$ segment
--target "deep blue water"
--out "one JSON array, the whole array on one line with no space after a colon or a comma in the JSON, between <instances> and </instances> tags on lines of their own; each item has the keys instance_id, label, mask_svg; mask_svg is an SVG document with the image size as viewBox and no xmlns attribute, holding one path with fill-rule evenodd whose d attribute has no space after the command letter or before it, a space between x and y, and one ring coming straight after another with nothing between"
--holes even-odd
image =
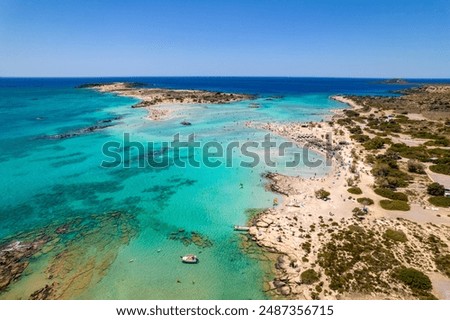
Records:
<instances>
[{"instance_id":1,"label":"deep blue water","mask_svg":"<svg viewBox=\"0 0 450 320\"><path fill-rule=\"evenodd\" d=\"M406 85L394 85L381 83L383 79L371 78L305 78L283 77L104 77L94 78L90 77L88 78L0 78L0 87L10 88L17 87L27 87L68 88L87 83L104 82L129 81L145 83L149 86L169 88L188 89L198 89L222 91L237 92L257 94L289 94L342 92L348 94L366 94L384 93L426 83L449 83L450 79L406 79L410 83Z\"/></svg>"}]
</instances>

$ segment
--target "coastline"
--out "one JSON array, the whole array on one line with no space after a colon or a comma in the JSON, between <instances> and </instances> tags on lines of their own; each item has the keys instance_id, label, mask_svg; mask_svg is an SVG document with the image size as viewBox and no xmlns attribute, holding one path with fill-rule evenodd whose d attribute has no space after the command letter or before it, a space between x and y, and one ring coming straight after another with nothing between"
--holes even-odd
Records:
<instances>
[{"instance_id":1,"label":"coastline","mask_svg":"<svg viewBox=\"0 0 450 320\"><path fill-rule=\"evenodd\" d=\"M331 213L338 205L341 209L343 204L352 207L351 201L346 203L344 198L342 202L337 203L338 199L334 199L326 202L314 198L314 191L322 188L330 190L342 189L348 165L346 165L350 154L350 148L347 144L327 151L325 136L334 129L326 122L311 122L307 124L301 123L281 124L269 123L259 127L295 142L299 147L307 146L324 157L332 153L330 171L324 176L319 177L303 178L271 173L267 174L268 188L281 196L283 200L280 205L263 212L251 221L249 233L258 246L263 248L269 252L279 254L273 259L275 277L269 284L270 291L276 299L280 297L294 299L308 299L309 297L301 287L299 275L301 270L306 268L305 256L300 248L305 242L301 240L305 235L300 230L309 223L315 223L317 216L340 218L350 218L351 214L339 214ZM332 117L338 116L341 110L334 110ZM300 210L303 211L300 218L295 212ZM296 234L302 237L295 240ZM345 190L339 190L342 195ZM312 241L318 242L319 238Z\"/></svg>"},{"instance_id":2,"label":"coastline","mask_svg":"<svg viewBox=\"0 0 450 320\"><path fill-rule=\"evenodd\" d=\"M169 107L174 104L179 105L202 104L208 103L213 104L223 104L253 99L254 95L228 93L199 90L189 90L154 88L144 88L139 86L139 84L122 82L116 82L105 84L87 84L77 87L83 89L92 89L99 92L115 94L121 96L134 98L141 101L131 107L133 108L145 108L148 112L148 119L155 121L167 120L172 116L173 110Z\"/></svg>"},{"instance_id":3,"label":"coastline","mask_svg":"<svg viewBox=\"0 0 450 320\"><path fill-rule=\"evenodd\" d=\"M273 259L275 278L269 283L270 291L274 298L291 299L383 299L387 298L402 299L415 299L414 294L397 284L390 284L394 291L376 287L374 292L353 290L335 291L333 278L315 257L320 255L327 243L333 242L333 235L356 226L375 233L376 239L381 241L386 230L396 230L400 228L406 235L415 232L424 232L424 237L428 236L426 231L414 229L417 223L433 228L433 233L444 239L449 235L450 220L444 216L429 216L429 209L422 209L414 204L411 214L407 215L394 211L385 210L378 205L361 205L347 189L356 184L362 190L361 194L378 202L383 199L373 191L374 179L371 173L371 166L364 162L356 160L365 151L354 142L348 129L336 120L345 118L345 110L362 111L363 107L353 100L337 94L329 98L349 105L349 109L333 110L332 121L323 123L293 123L287 124L267 123L260 127L304 146L309 146L311 141L323 140L329 132L334 132L333 144L338 144L339 148L332 149L333 159L330 172L323 177L303 178L270 173L265 177L269 179L268 188L283 197L281 204L263 212L251 221L249 233L257 245L272 253L279 254ZM433 256L423 248L423 243L414 243L425 265L433 264ZM441 278L435 276L432 268L428 267L428 271L437 288L450 284ZM331 192L325 201L316 197L315 192L321 189ZM317 279L310 283L303 277L306 272L317 274ZM432 292L440 298L446 299L445 293L436 289ZM363 208L369 213L364 216L357 216ZM396 253L402 262L404 252L400 251ZM324 154L323 149L314 147L314 151ZM388 277L387 272L382 272L382 277ZM439 223L442 227L437 227L433 223ZM421 263L415 266L423 269Z\"/></svg>"},{"instance_id":4,"label":"coastline","mask_svg":"<svg viewBox=\"0 0 450 320\"><path fill-rule=\"evenodd\" d=\"M416 299L417 297L397 284L393 284L395 295L384 292L376 293L369 291L357 294L347 288L341 292L337 289L331 290L333 279L322 265L320 259L315 260L331 242L335 241L334 235L342 236L342 232L361 229L377 233L375 241L385 241L384 234L388 229L399 230L405 233L408 240L407 245L397 245L401 249L382 247L378 248L393 250L401 259L401 263L407 266L412 266L424 272L431 278L436 289L445 288L445 276L437 272L433 256L423 250L424 244L416 240L416 234L426 240L431 234L448 243L449 233L439 225L448 223L448 209L441 209L434 211L417 202L409 192L411 209L409 212L387 211L379 207L379 201L385 199L373 192L374 179L370 172L372 167L364 162L368 152L363 150L362 144L352 140L348 124L344 125L338 120L348 120L351 114L345 110L354 111L365 117L368 113L355 103L354 107L334 110L330 110L334 118L331 122L293 123L279 122L251 122L249 125L275 133L302 146L308 143L313 151L327 155L327 144L314 144L323 140L327 133L333 132L333 145L339 146L332 158L332 165L330 171L326 176L306 178L269 173L265 177L268 182L268 188L274 192L282 195L283 199L279 204L257 216L249 224L252 230L244 236L252 241L254 247L258 246L270 254L264 255L263 259L272 260L268 263L273 269L274 275L264 281L264 291L274 298L305 299L339 299L343 298L362 299L379 298ZM375 200L375 204L367 206L370 214L360 217L354 214L353 209L363 207L356 199L364 196ZM354 195L348 192L348 178L352 178L357 186L362 189L362 195ZM311 283L301 277L303 273L314 269L318 275L318 279ZM320 187L332 193L325 201L316 198L315 193ZM133 268L139 263L129 263L130 259L136 262L136 253L120 261ZM404 254L408 250L410 245L414 252L413 258L417 263L408 261ZM387 116L396 117L392 111L383 110L377 115L382 119ZM262 198L254 197L252 207L258 207ZM371 151L369 155L379 155L389 147L387 146L380 151ZM405 171L407 159L399 162L401 169ZM67 227L62 224L57 233L64 233ZM392 137L393 142L405 140L401 137ZM432 293L441 298L445 298L445 293ZM106 124L121 118L115 118L98 124ZM423 176L420 183L425 184L429 178ZM376 132L368 133L370 138L377 137ZM273 195L271 194L266 204L270 206ZM381 278L389 278L389 273L385 272ZM79 189L86 189L86 185L80 185ZM232 210L241 214L245 210ZM422 144L431 139L421 139ZM362 124L363 131L368 127ZM93 96L89 92L81 93ZM419 186L413 185L414 191ZM255 281L250 285L255 288ZM414 120L419 119L415 113ZM69 165L78 161L74 159ZM203 263L200 267L209 266ZM110 94L103 97L111 98ZM166 106L162 103L157 106Z\"/></svg>"}]
</instances>

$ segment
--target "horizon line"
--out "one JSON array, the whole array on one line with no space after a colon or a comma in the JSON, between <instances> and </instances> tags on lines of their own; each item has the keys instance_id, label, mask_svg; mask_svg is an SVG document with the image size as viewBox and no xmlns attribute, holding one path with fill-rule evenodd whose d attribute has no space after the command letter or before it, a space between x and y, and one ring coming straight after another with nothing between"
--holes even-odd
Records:
<instances>
[{"instance_id":1,"label":"horizon line","mask_svg":"<svg viewBox=\"0 0 450 320\"><path fill-rule=\"evenodd\" d=\"M30 78L43 79L47 78L48 79L63 79L86 78L317 78L340 79L379 79L383 80L385 79L392 80L390 79L409 80L450 80L450 76L448 77L390 77L356 76L293 76L275 75L271 76L267 75L223 75L225 76L217 75L130 75L100 76L102 75L95 76L89 75L91 76L0 76L0 79L21 79L25 78L30 79Z\"/></svg>"}]
</instances>

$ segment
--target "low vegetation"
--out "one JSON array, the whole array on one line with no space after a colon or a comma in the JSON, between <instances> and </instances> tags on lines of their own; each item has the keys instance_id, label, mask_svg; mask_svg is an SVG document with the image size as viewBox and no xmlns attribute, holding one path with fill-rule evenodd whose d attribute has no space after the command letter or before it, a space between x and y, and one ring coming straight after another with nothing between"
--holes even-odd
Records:
<instances>
[{"instance_id":1,"label":"low vegetation","mask_svg":"<svg viewBox=\"0 0 450 320\"><path fill-rule=\"evenodd\" d=\"M397 242L406 242L407 240L407 238L404 232L402 231L391 229L390 228L386 230L383 235L384 238L387 239Z\"/></svg>"},{"instance_id":2,"label":"low vegetation","mask_svg":"<svg viewBox=\"0 0 450 320\"><path fill-rule=\"evenodd\" d=\"M371 199L366 197L360 197L362 198L357 198L357 202L364 205L373 205L374 203L375 202Z\"/></svg>"},{"instance_id":3,"label":"low vegetation","mask_svg":"<svg viewBox=\"0 0 450 320\"><path fill-rule=\"evenodd\" d=\"M407 163L408 171L412 173L421 174L425 174L425 166L419 161L414 159L410 159Z\"/></svg>"},{"instance_id":4,"label":"low vegetation","mask_svg":"<svg viewBox=\"0 0 450 320\"><path fill-rule=\"evenodd\" d=\"M313 269L309 269L303 272L302 272L300 276L302 283L307 284L312 284L318 281L319 281L320 278L318 273Z\"/></svg>"},{"instance_id":5,"label":"low vegetation","mask_svg":"<svg viewBox=\"0 0 450 320\"><path fill-rule=\"evenodd\" d=\"M446 276L450 278L450 254L446 254L446 255L437 256L435 259L436 267L437 265L438 270L445 274Z\"/></svg>"},{"instance_id":6,"label":"low vegetation","mask_svg":"<svg viewBox=\"0 0 450 320\"><path fill-rule=\"evenodd\" d=\"M384 147L385 143L389 142L387 139L378 137L376 137L374 138L369 140L362 144L366 150L374 150L381 149Z\"/></svg>"},{"instance_id":7,"label":"low vegetation","mask_svg":"<svg viewBox=\"0 0 450 320\"><path fill-rule=\"evenodd\" d=\"M393 274L394 277L402 282L409 287L414 290L418 290L422 291L423 290L427 291L432 289L432 285L431 281L427 275L420 271L416 269L412 268L407 268L403 267L396 270Z\"/></svg>"},{"instance_id":8,"label":"low vegetation","mask_svg":"<svg viewBox=\"0 0 450 320\"><path fill-rule=\"evenodd\" d=\"M354 217L360 220L364 219L364 215L365 216L368 214L367 209L362 209L358 207L355 207L352 211Z\"/></svg>"},{"instance_id":9,"label":"low vegetation","mask_svg":"<svg viewBox=\"0 0 450 320\"><path fill-rule=\"evenodd\" d=\"M400 187L405 187L409 185L409 181L411 178L408 174L400 170L396 159L395 158L395 154L389 153L381 157L377 157L371 171L375 179L376 184L381 187L394 189Z\"/></svg>"},{"instance_id":10,"label":"low vegetation","mask_svg":"<svg viewBox=\"0 0 450 320\"><path fill-rule=\"evenodd\" d=\"M369 136L362 134L354 134L350 136L350 138L360 143L364 143L370 140Z\"/></svg>"},{"instance_id":11,"label":"low vegetation","mask_svg":"<svg viewBox=\"0 0 450 320\"><path fill-rule=\"evenodd\" d=\"M390 189L386 188L377 188L373 191L375 191L375 193L385 198L387 198L393 200L398 200L407 202L408 200L408 196L404 193L400 192L396 192Z\"/></svg>"},{"instance_id":12,"label":"low vegetation","mask_svg":"<svg viewBox=\"0 0 450 320\"><path fill-rule=\"evenodd\" d=\"M387 210L400 211L409 211L410 209L410 207L407 202L398 200L382 200L380 201L380 205L383 209Z\"/></svg>"},{"instance_id":13,"label":"low vegetation","mask_svg":"<svg viewBox=\"0 0 450 320\"><path fill-rule=\"evenodd\" d=\"M315 190L315 194L316 198L323 200L327 200L331 193L327 191L322 188L320 189L316 191Z\"/></svg>"},{"instance_id":14,"label":"low vegetation","mask_svg":"<svg viewBox=\"0 0 450 320\"><path fill-rule=\"evenodd\" d=\"M362 194L362 190L358 187L350 187L352 188L348 188L347 191L352 194L356 194L358 195Z\"/></svg>"},{"instance_id":15,"label":"low vegetation","mask_svg":"<svg viewBox=\"0 0 450 320\"><path fill-rule=\"evenodd\" d=\"M389 292L390 288L389 281L384 280L380 275L400 265L393 252L386 249L378 239L376 233L371 230L367 230L362 227L356 225L352 225L345 229L333 234L331 240L322 247L318 254L318 263L324 270L325 275L330 279L330 289L341 293L352 291L367 293L384 291Z\"/></svg>"},{"instance_id":16,"label":"low vegetation","mask_svg":"<svg viewBox=\"0 0 450 320\"><path fill-rule=\"evenodd\" d=\"M445 187L442 185L436 182L433 182L427 186L427 192L429 195L436 196L443 196L445 193Z\"/></svg>"},{"instance_id":17,"label":"low vegetation","mask_svg":"<svg viewBox=\"0 0 450 320\"><path fill-rule=\"evenodd\" d=\"M448 163L442 164L441 163L433 165L430 166L429 169L434 172L437 173L448 175L450 175L450 160Z\"/></svg>"},{"instance_id":18,"label":"low vegetation","mask_svg":"<svg viewBox=\"0 0 450 320\"><path fill-rule=\"evenodd\" d=\"M440 207L450 207L450 197L440 196L429 197L428 201L435 206Z\"/></svg>"}]
</instances>

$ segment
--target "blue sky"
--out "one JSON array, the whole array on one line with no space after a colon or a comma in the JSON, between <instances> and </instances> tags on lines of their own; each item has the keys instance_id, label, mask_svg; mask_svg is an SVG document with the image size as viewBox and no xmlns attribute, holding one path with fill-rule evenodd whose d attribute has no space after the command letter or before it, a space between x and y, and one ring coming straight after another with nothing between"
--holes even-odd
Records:
<instances>
[{"instance_id":1,"label":"blue sky","mask_svg":"<svg viewBox=\"0 0 450 320\"><path fill-rule=\"evenodd\" d=\"M226 1L174 0L137 1L95 0L83 1L63 0L0 0L0 76L240 76L320 76L343 77L450 77L450 0L253 0Z\"/></svg>"}]
</instances>

